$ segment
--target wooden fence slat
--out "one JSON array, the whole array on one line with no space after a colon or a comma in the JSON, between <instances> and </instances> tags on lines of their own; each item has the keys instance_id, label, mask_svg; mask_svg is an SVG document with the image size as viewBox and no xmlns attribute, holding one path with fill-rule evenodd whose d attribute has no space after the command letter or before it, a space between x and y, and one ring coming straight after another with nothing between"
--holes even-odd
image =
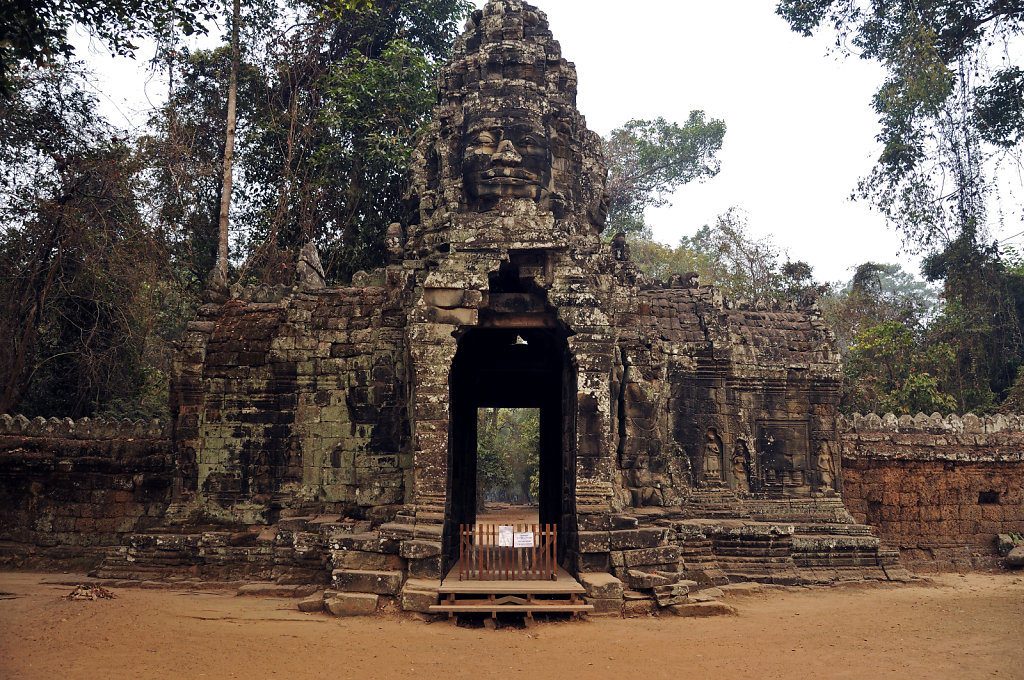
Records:
<instances>
[{"instance_id":1,"label":"wooden fence slat","mask_svg":"<svg viewBox=\"0 0 1024 680\"><path fill-rule=\"evenodd\" d=\"M532 532L533 540L529 546L521 548L499 546L499 525L478 523L458 525L459 547L459 580L555 580L557 576L557 525L551 524L516 523L511 525L514 533Z\"/></svg>"}]
</instances>

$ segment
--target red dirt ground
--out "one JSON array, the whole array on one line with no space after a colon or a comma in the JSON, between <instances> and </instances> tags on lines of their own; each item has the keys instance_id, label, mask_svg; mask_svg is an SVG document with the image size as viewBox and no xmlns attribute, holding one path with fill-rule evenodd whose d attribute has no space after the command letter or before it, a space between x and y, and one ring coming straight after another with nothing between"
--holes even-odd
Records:
<instances>
[{"instance_id":1,"label":"red dirt ground","mask_svg":"<svg viewBox=\"0 0 1024 680\"><path fill-rule=\"evenodd\" d=\"M297 612L294 600L242 598L225 591L197 592L117 588L114 600L62 601L72 587L51 582L75 580L71 575L0 572L0 679L116 680L122 678L318 678L366 680L404 678L565 680L578 677L590 680L715 678L721 680L787 678L928 679L1024 678L1024 576L1006 574L941 575L930 584L851 586L814 590L790 589L730 600L740 615L706 619L652 618L540 623L531 628L470 629L444 622L426 623L395 616L349 619Z\"/></svg>"}]
</instances>

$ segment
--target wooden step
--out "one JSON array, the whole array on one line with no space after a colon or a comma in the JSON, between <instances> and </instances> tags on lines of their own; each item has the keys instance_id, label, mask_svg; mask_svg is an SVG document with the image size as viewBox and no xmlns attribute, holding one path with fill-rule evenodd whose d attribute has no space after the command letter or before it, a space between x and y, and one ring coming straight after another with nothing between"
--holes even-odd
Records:
<instances>
[{"instance_id":1,"label":"wooden step","mask_svg":"<svg viewBox=\"0 0 1024 680\"><path fill-rule=\"evenodd\" d=\"M497 613L584 613L593 612L595 606L583 604L573 604L557 602L537 603L526 605L507 605L473 604L467 605L461 604L449 605L443 604L433 605L429 608L431 613L489 613L493 615Z\"/></svg>"}]
</instances>

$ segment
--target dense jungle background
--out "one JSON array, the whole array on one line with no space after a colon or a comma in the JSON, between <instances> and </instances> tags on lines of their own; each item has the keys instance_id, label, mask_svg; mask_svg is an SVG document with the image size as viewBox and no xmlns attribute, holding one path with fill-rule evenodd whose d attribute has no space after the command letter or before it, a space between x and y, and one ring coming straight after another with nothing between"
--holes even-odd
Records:
<instances>
[{"instance_id":1,"label":"dense jungle background","mask_svg":"<svg viewBox=\"0 0 1024 680\"><path fill-rule=\"evenodd\" d=\"M52 416L165 417L173 345L194 314L212 272L234 282L292 283L297 250L310 241L317 245L330 283L345 283L355 273L384 263L384 229L404 216L405 171L415 137L436 98L434 77L471 7L465 0L259 0L241 5L199 0L0 0L0 413ZM1024 0L780 0L776 13L798 33L835 36L835 49L884 64L888 77L872 102L880 120L882 154L854 193L873 204L904 237L906 252L924 255L920 276L884 261L862 263L849 281L817 281L811 263L788 260L784 244L756 237L739 207L673 246L654 242L644 212L667 201L674 188L716 175L727 123L694 110L680 123L664 119L626 121L606 137L611 203L605 237L625 233L635 262L655 279L692 272L733 298L793 298L819 306L837 338L844 361L844 410L907 413L987 412L1024 409L1024 254L992 239L986 229L999 184L994 167L1020 171L1019 151L1024 125L1024 74L1007 48L994 60L993 46L1017 45L1024 22ZM121 129L99 115L89 72L67 38L72 26L83 28L117 54L130 55L143 40L158 45L149 68L167 83L166 97L136 129ZM189 50L187 35L224 32L218 47Z\"/></svg>"}]
</instances>

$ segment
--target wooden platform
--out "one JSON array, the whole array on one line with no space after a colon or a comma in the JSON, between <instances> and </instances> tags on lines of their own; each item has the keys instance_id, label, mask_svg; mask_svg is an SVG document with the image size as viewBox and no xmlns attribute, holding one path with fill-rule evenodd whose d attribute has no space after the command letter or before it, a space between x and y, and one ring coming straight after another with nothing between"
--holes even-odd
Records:
<instances>
[{"instance_id":1,"label":"wooden platform","mask_svg":"<svg viewBox=\"0 0 1024 680\"><path fill-rule=\"evenodd\" d=\"M583 603L584 587L563 569L559 567L554 581L525 580L489 581L459 580L457 564L442 582L439 592L441 603L430 607L432 613L448 613L450 618L459 613L484 614L494 618L500 613L523 613L530 620L535 613L568 613L578 616L594 610L593 606Z\"/></svg>"}]
</instances>

